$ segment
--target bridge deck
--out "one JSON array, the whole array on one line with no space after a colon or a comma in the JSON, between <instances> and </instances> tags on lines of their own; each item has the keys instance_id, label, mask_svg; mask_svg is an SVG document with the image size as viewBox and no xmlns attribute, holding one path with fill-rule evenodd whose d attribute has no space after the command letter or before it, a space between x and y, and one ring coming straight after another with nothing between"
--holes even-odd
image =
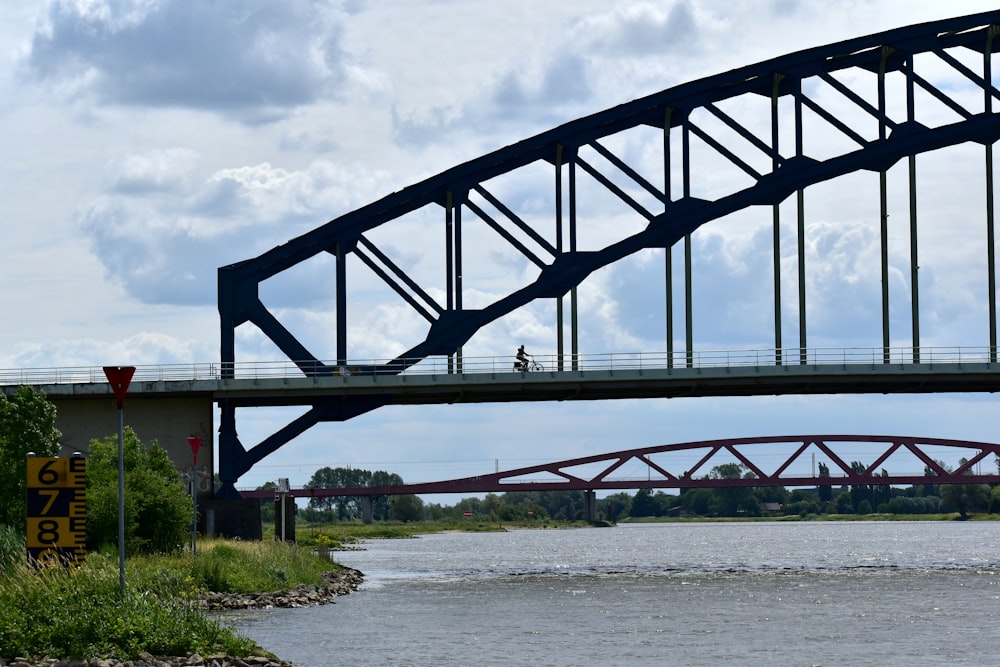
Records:
<instances>
[{"instance_id":1,"label":"bridge deck","mask_svg":"<svg viewBox=\"0 0 1000 667\"><path fill-rule=\"evenodd\" d=\"M820 363L753 366L653 367L613 367L585 370L558 370L527 373L508 371L383 374L356 373L327 376L265 376L229 379L215 377L136 379L129 389L129 398L150 398L170 396L203 397L216 401L228 400L237 405L304 405L319 397L377 397L382 404L432 404L537 401L595 400L627 398L860 393L994 392L1000 390L1000 364L978 361L921 363ZM0 389L10 394L21 384L30 384L50 396L62 398L93 398L112 394L108 382L91 378L77 383L27 376L20 382L5 383Z\"/></svg>"}]
</instances>

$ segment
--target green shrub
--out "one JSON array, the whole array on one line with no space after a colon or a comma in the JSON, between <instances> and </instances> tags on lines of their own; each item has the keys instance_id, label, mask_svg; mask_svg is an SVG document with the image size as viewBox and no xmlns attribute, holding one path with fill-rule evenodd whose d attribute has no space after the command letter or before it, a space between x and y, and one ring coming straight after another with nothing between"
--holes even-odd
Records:
<instances>
[{"instance_id":1,"label":"green shrub","mask_svg":"<svg viewBox=\"0 0 1000 667\"><path fill-rule=\"evenodd\" d=\"M126 548L129 553L166 553L179 551L187 542L193 513L192 502L173 464L164 450L155 441L145 446L130 428L126 426L123 441L123 456L125 475L125 528ZM99 548L105 545L118 545L118 440L116 435L104 439L91 441L87 480L87 523L88 543L91 548Z\"/></svg>"},{"instance_id":2,"label":"green shrub","mask_svg":"<svg viewBox=\"0 0 1000 667\"><path fill-rule=\"evenodd\" d=\"M0 490L0 525L12 526L20 532L25 529L26 503L26 454L31 451L37 456L55 456L59 449L60 432L55 428L56 408L46 399L44 394L29 387L23 386L10 398L0 392Z\"/></svg>"}]
</instances>

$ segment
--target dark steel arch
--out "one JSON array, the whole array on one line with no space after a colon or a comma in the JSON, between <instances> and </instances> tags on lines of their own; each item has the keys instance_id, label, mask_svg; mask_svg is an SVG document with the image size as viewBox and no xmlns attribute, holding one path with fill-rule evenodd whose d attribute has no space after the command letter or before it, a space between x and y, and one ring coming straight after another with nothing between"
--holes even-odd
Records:
<instances>
[{"instance_id":1,"label":"dark steel arch","mask_svg":"<svg viewBox=\"0 0 1000 667\"><path fill-rule=\"evenodd\" d=\"M763 436L667 444L577 458L472 477L435 482L359 488L304 488L291 490L290 495L299 497L368 496L413 494L575 490L583 491L640 489L644 488L805 487L825 486L886 485L1000 484L1000 473L993 461L989 461L992 473L978 474L974 471L991 455L1000 458L1000 444L948 439L882 435L840 435L807 435ZM812 450L829 459L831 475L789 473ZM712 470L720 455L745 466L748 476L728 479L713 476ZM907 456L913 465L923 466L923 472L903 471L881 472L889 459L898 453ZM862 470L852 466L852 455L842 448L847 444L866 446L867 451ZM777 444L786 450L776 464L765 466L758 456L762 450L772 451ZM646 477L616 477L615 473L630 463L637 463L647 471ZM944 468L929 447L936 447L953 453L956 465ZM274 491L244 492L245 497L272 497ZM673 462L665 459L678 454L692 455ZM652 459L657 455L666 456L661 462ZM583 466L591 468L584 471L572 470Z\"/></svg>"},{"instance_id":2,"label":"dark steel arch","mask_svg":"<svg viewBox=\"0 0 1000 667\"><path fill-rule=\"evenodd\" d=\"M969 141L986 146L988 171L992 174L992 146L1000 134L992 103L1000 94L992 84L991 62L1000 10L917 25L798 52L672 88L566 124L458 166L342 216L253 259L222 267L217 271L223 376L235 376L237 326L252 322L307 376L334 375L348 360L346 258L355 256L429 323L427 335L390 362L363 371L398 373L427 356L446 355L461 369L461 347L482 327L537 299L555 298L560 319L567 296L574 320L569 363L577 356L575 287L594 271L647 248L669 249L708 222L757 204L774 206L776 247L779 203L796 193L799 201L799 363L805 363L806 339L802 195L804 187L861 170L881 173L884 194L886 169L904 158L910 158L911 200L915 200L913 157L919 154ZM336 361L320 360L276 319L259 298L259 285L265 280L323 252L336 258ZM483 308L463 307L462 218L481 220L540 270L537 278ZM442 304L367 237L368 232L428 205L440 206L446 236L445 295ZM235 401L223 401L220 434L220 475L229 486L255 462L316 423L349 419L384 404L376 396L311 399L308 412L259 445L256 455L242 448L235 431ZM576 243L578 175L583 175L634 211L646 226L640 231L598 250L581 251ZM491 179L541 161L551 166L555 191L555 242L546 239L485 185ZM654 184L600 142L612 135L639 127L655 127L663 136L663 183ZM749 180L750 185L707 200L693 195L696 176L689 163L691 139L697 139ZM982 108L968 108L946 89L919 75L915 58L925 54L948 66L961 81L982 91ZM772 101L770 136L763 136L720 105L742 95L764 96ZM823 121L823 132L838 134L851 146L842 153L821 160L805 151L803 114L807 111ZM846 123L804 90L803 81L818 81L835 91L876 129L867 132ZM873 73L878 79L877 100L869 100L836 77L848 71ZM887 111L885 77L896 74L905 81L905 114L897 118ZM996 359L995 273L993 263L992 194L989 190L990 342ZM915 233L911 241L914 362L919 360L919 300ZM951 119L934 127L917 121L916 108L926 98L947 109ZM780 278L776 254L774 270L775 308L775 349L782 350ZM710 116L741 140L741 151L698 121L698 113ZM976 73L948 50L962 48L983 54L983 73ZM888 279L883 279L883 344L888 364ZM686 345L689 357L693 347L690 294L687 290ZM671 182L671 154L680 156L681 184ZM780 147L781 128L790 123L794 146ZM781 100L790 100L794 110L790 120L777 111ZM883 209L883 278L887 272L885 214ZM672 319L667 322L667 350L673 359ZM560 321L558 348L560 369L565 352ZM517 237L531 238L535 250Z\"/></svg>"}]
</instances>

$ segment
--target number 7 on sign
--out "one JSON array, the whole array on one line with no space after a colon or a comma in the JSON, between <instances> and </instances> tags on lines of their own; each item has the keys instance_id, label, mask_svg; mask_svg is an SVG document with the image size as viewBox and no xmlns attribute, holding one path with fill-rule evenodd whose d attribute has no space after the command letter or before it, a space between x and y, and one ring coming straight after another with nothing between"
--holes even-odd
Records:
<instances>
[{"instance_id":1,"label":"number 7 on sign","mask_svg":"<svg viewBox=\"0 0 1000 667\"><path fill-rule=\"evenodd\" d=\"M48 515L59 496L59 489L39 489L37 492L39 496L48 497L40 513L42 515Z\"/></svg>"}]
</instances>

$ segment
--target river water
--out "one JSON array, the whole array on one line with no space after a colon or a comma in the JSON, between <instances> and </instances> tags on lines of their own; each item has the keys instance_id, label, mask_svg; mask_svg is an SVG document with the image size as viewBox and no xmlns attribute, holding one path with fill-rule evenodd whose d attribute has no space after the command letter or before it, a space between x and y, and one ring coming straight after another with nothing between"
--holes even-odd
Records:
<instances>
[{"instance_id":1,"label":"river water","mask_svg":"<svg viewBox=\"0 0 1000 667\"><path fill-rule=\"evenodd\" d=\"M1000 664L1000 522L627 523L613 528L515 530L495 533L455 533L365 542L364 550L335 553L335 560L366 573L363 588L324 607L246 612L227 616L225 620L282 658L311 667L332 665L469 666L669 665L712 666L966 665L979 667Z\"/></svg>"}]
</instances>

